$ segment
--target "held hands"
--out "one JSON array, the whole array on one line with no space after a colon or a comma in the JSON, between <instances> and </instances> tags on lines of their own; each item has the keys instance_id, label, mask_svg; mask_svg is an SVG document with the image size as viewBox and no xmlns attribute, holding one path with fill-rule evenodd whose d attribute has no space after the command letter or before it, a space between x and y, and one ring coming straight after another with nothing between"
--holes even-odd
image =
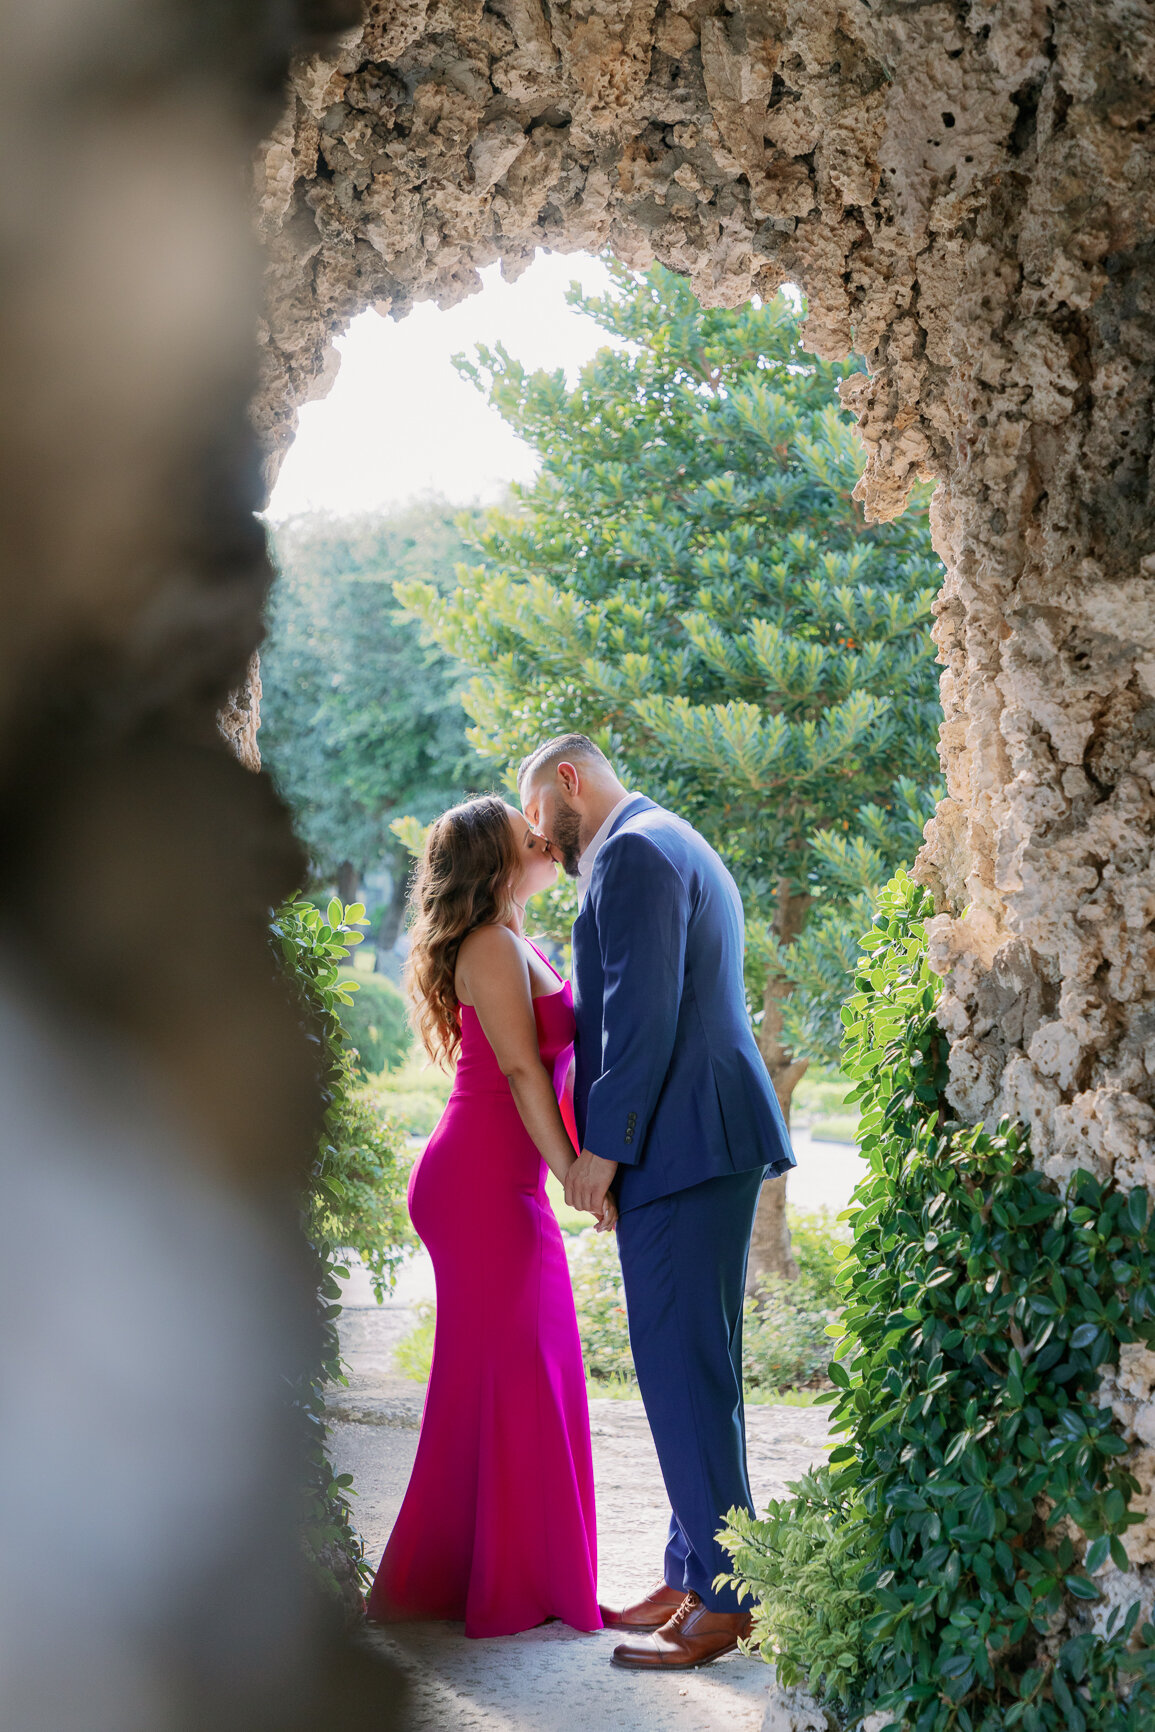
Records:
<instances>
[{"instance_id":1,"label":"held hands","mask_svg":"<svg viewBox=\"0 0 1155 1732\"><path fill-rule=\"evenodd\" d=\"M619 1163L598 1156L584 1149L570 1167L565 1179L565 1195L567 1204L577 1210L591 1213L597 1217L599 1232L613 1230L617 1221L617 1210L613 1199L608 1193Z\"/></svg>"}]
</instances>

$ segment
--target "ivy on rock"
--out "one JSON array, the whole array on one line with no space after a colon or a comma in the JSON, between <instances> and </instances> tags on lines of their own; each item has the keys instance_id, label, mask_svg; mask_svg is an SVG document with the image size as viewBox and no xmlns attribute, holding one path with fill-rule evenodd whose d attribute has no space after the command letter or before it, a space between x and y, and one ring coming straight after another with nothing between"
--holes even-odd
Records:
<instances>
[{"instance_id":1,"label":"ivy on rock","mask_svg":"<svg viewBox=\"0 0 1155 1732\"><path fill-rule=\"evenodd\" d=\"M1155 1722L1155 1628L1138 1629L1139 1595L1105 1615L1097 1573L1129 1568L1123 1536L1142 1517L1129 1507L1138 1485L1126 1466L1127 1445L1096 1389L1124 1343L1155 1345L1155 1226L1145 1190L1116 1191L1081 1170L1060 1190L1032 1166L1026 1133L1017 1125L965 1127L949 1117L945 1039L934 1017L940 983L927 967L924 920L933 911L928 894L901 872L884 893L845 1009L844 1068L862 1112L862 1150L871 1165L848 1210L854 1246L838 1277L845 1303L833 1365L833 1430L843 1438L822 1468L761 1520L732 1514L727 1539L739 1584L760 1602L755 1636L786 1682L803 1680L849 1720L880 1710L905 1732L1059 1732L1137 1732ZM819 1608L808 1624L791 1603L787 1548Z\"/></svg>"}]
</instances>

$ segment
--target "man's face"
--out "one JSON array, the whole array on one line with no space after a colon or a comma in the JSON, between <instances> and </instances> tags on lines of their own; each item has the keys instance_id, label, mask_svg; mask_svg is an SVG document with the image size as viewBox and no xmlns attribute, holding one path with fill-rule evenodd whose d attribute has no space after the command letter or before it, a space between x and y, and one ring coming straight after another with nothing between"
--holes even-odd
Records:
<instances>
[{"instance_id":1,"label":"man's face","mask_svg":"<svg viewBox=\"0 0 1155 1732\"><path fill-rule=\"evenodd\" d=\"M581 822L579 813L569 802L563 785L555 769L526 781L521 790L522 808L528 823L547 840L556 858L560 860L567 875L576 878L582 849L580 834Z\"/></svg>"}]
</instances>

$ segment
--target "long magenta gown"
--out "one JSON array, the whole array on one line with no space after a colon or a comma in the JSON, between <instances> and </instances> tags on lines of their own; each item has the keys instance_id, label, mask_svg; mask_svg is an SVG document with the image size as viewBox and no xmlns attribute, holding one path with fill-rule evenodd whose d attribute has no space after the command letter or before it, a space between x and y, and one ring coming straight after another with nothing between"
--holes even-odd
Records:
<instances>
[{"instance_id":1,"label":"long magenta gown","mask_svg":"<svg viewBox=\"0 0 1155 1732\"><path fill-rule=\"evenodd\" d=\"M409 1187L410 1217L434 1264L437 1299L434 1353L416 1457L408 1488L369 1596L368 1617L382 1623L405 1619L464 1620L466 1636L489 1637L524 1631L553 1616L582 1631L602 1627L596 1596L596 1530L589 1419L573 1296L563 1241L545 1189L546 1165L522 1123L514 1098L472 1007L461 1006L462 1038L453 1091L438 1126L414 1168ZM539 1049L557 1084L565 1078L575 1030L569 983L534 1002Z\"/></svg>"}]
</instances>

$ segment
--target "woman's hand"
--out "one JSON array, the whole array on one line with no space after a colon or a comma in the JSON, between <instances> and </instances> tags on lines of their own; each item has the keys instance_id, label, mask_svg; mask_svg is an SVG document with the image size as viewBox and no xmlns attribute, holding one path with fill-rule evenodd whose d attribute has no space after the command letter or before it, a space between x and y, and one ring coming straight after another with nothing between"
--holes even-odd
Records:
<instances>
[{"instance_id":1,"label":"woman's hand","mask_svg":"<svg viewBox=\"0 0 1155 1732\"><path fill-rule=\"evenodd\" d=\"M601 1214L597 1222L595 1230L598 1233L615 1231L618 1223L618 1212L615 1200L611 1193L607 1193L603 1201Z\"/></svg>"},{"instance_id":2,"label":"woman's hand","mask_svg":"<svg viewBox=\"0 0 1155 1732\"><path fill-rule=\"evenodd\" d=\"M602 1158L584 1148L569 1170L565 1184L566 1200L570 1207L600 1216L604 1202L617 1171L618 1162Z\"/></svg>"}]
</instances>

